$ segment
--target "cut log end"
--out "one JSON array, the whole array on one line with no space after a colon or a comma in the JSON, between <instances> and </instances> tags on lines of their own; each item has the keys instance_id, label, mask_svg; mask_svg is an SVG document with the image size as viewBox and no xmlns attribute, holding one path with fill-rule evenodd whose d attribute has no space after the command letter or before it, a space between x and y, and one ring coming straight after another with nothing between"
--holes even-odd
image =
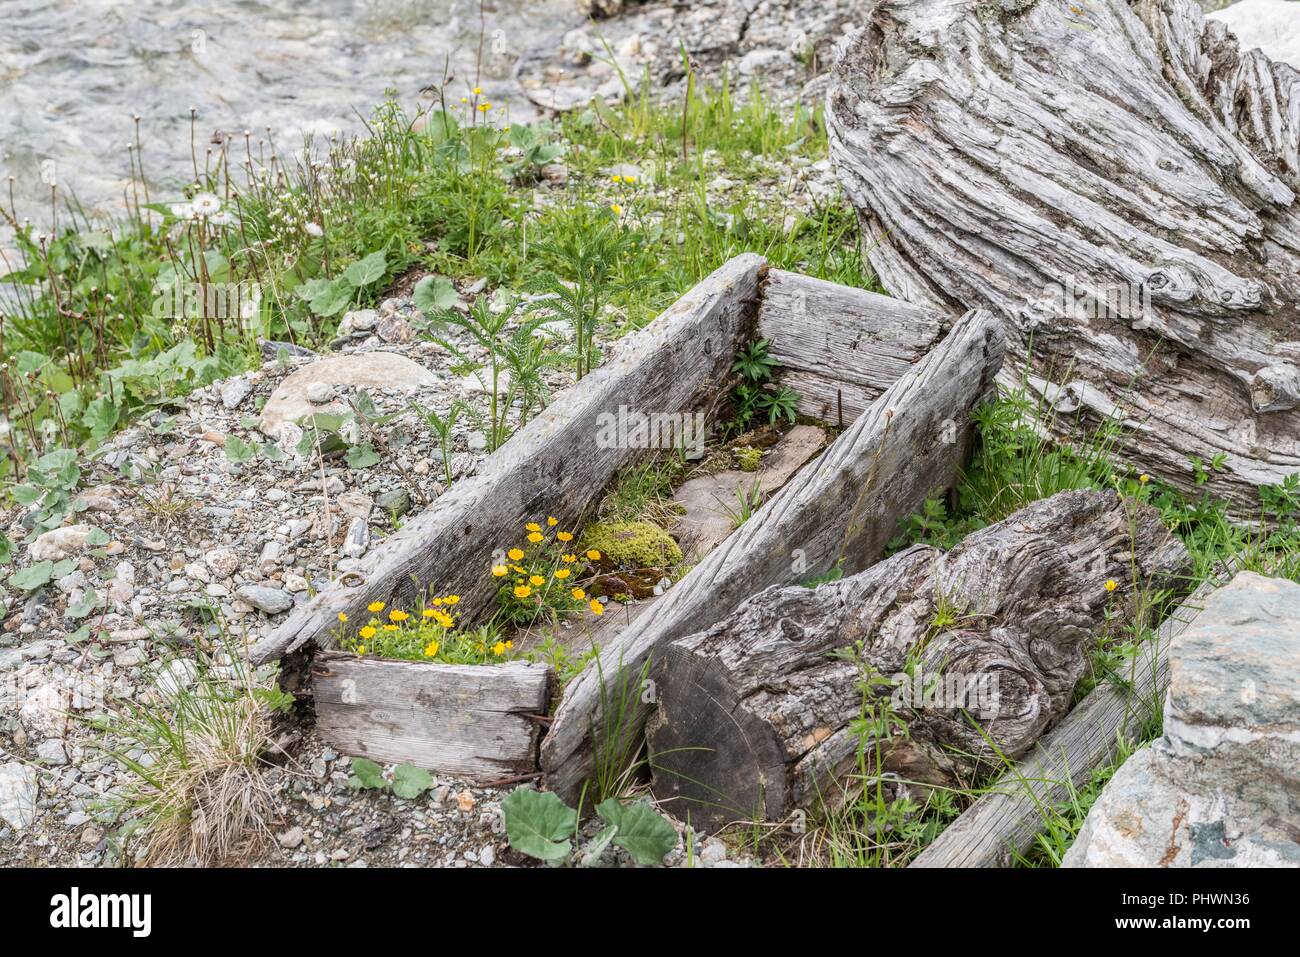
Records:
<instances>
[{"instance_id":1,"label":"cut log end","mask_svg":"<svg viewBox=\"0 0 1300 957\"><path fill-rule=\"evenodd\" d=\"M786 804L788 787L784 744L769 724L751 713L712 658L687 647L670 647L658 678L663 701L671 703L657 709L648 722L649 763L654 777L656 798L678 817L711 831L733 821L765 820Z\"/></svg>"}]
</instances>

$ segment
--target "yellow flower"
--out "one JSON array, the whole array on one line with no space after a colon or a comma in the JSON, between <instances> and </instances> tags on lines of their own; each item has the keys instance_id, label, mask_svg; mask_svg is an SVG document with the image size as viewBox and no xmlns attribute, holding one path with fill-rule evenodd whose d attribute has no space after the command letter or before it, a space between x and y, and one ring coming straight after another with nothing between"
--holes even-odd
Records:
<instances>
[{"instance_id":1,"label":"yellow flower","mask_svg":"<svg viewBox=\"0 0 1300 957\"><path fill-rule=\"evenodd\" d=\"M540 532L530 532L527 537L529 542L535 544L543 541L544 537Z\"/></svg>"},{"instance_id":2,"label":"yellow flower","mask_svg":"<svg viewBox=\"0 0 1300 957\"><path fill-rule=\"evenodd\" d=\"M490 103L484 102L478 106L479 111L485 113L491 110L492 107Z\"/></svg>"},{"instance_id":3,"label":"yellow flower","mask_svg":"<svg viewBox=\"0 0 1300 957\"><path fill-rule=\"evenodd\" d=\"M534 522L533 523L529 523L525 526L527 531L534 532L540 531L540 525Z\"/></svg>"},{"instance_id":4,"label":"yellow flower","mask_svg":"<svg viewBox=\"0 0 1300 957\"><path fill-rule=\"evenodd\" d=\"M431 618L436 617L439 613L435 609L431 608L425 608L422 613L423 617L427 618Z\"/></svg>"},{"instance_id":5,"label":"yellow flower","mask_svg":"<svg viewBox=\"0 0 1300 957\"><path fill-rule=\"evenodd\" d=\"M436 616L436 620L439 625L445 629L449 629L453 627L454 623L454 619L445 613L439 612Z\"/></svg>"},{"instance_id":6,"label":"yellow flower","mask_svg":"<svg viewBox=\"0 0 1300 957\"><path fill-rule=\"evenodd\" d=\"M381 612L385 607L385 603L381 601L376 601L371 603L367 606L367 610L373 613Z\"/></svg>"},{"instance_id":7,"label":"yellow flower","mask_svg":"<svg viewBox=\"0 0 1300 957\"><path fill-rule=\"evenodd\" d=\"M468 98L466 97L461 97L460 100L461 103L468 103Z\"/></svg>"},{"instance_id":8,"label":"yellow flower","mask_svg":"<svg viewBox=\"0 0 1300 957\"><path fill-rule=\"evenodd\" d=\"M445 603L450 606L456 605L460 600L460 596L455 594L445 596Z\"/></svg>"},{"instance_id":9,"label":"yellow flower","mask_svg":"<svg viewBox=\"0 0 1300 957\"><path fill-rule=\"evenodd\" d=\"M427 657L435 657L440 647L437 641L431 641L425 648L423 653Z\"/></svg>"},{"instance_id":10,"label":"yellow flower","mask_svg":"<svg viewBox=\"0 0 1300 957\"><path fill-rule=\"evenodd\" d=\"M619 174L613 174L611 177L611 182L616 183L620 182L622 178Z\"/></svg>"},{"instance_id":11,"label":"yellow flower","mask_svg":"<svg viewBox=\"0 0 1300 957\"><path fill-rule=\"evenodd\" d=\"M564 568L555 570L554 577L561 580L568 578L571 573L570 569Z\"/></svg>"},{"instance_id":12,"label":"yellow flower","mask_svg":"<svg viewBox=\"0 0 1300 957\"><path fill-rule=\"evenodd\" d=\"M364 655L366 652L366 646L363 644L358 646L357 651L357 655Z\"/></svg>"},{"instance_id":13,"label":"yellow flower","mask_svg":"<svg viewBox=\"0 0 1300 957\"><path fill-rule=\"evenodd\" d=\"M494 565L491 570L492 575L495 577L503 577L508 574L508 568L504 565Z\"/></svg>"},{"instance_id":14,"label":"yellow flower","mask_svg":"<svg viewBox=\"0 0 1300 957\"><path fill-rule=\"evenodd\" d=\"M337 615L339 622L346 623L348 619L346 613L341 612Z\"/></svg>"},{"instance_id":15,"label":"yellow flower","mask_svg":"<svg viewBox=\"0 0 1300 957\"><path fill-rule=\"evenodd\" d=\"M529 597L531 593L531 588L526 585L520 585L515 587L513 591L514 596L521 599Z\"/></svg>"},{"instance_id":16,"label":"yellow flower","mask_svg":"<svg viewBox=\"0 0 1300 957\"><path fill-rule=\"evenodd\" d=\"M1139 476L1139 483L1146 484L1149 480L1149 475L1144 473Z\"/></svg>"},{"instance_id":17,"label":"yellow flower","mask_svg":"<svg viewBox=\"0 0 1300 957\"><path fill-rule=\"evenodd\" d=\"M377 632L376 628L372 626L365 626L358 631L361 638L368 640L374 637Z\"/></svg>"},{"instance_id":18,"label":"yellow flower","mask_svg":"<svg viewBox=\"0 0 1300 957\"><path fill-rule=\"evenodd\" d=\"M516 565L511 566L511 570L517 574L524 574L527 572L523 567Z\"/></svg>"},{"instance_id":19,"label":"yellow flower","mask_svg":"<svg viewBox=\"0 0 1300 957\"><path fill-rule=\"evenodd\" d=\"M507 551L507 557L512 561L517 562L523 559L525 553L520 549L514 548Z\"/></svg>"},{"instance_id":20,"label":"yellow flower","mask_svg":"<svg viewBox=\"0 0 1300 957\"><path fill-rule=\"evenodd\" d=\"M590 609L594 615L599 616L604 614L604 607L598 600L592 599L589 604Z\"/></svg>"},{"instance_id":21,"label":"yellow flower","mask_svg":"<svg viewBox=\"0 0 1300 957\"><path fill-rule=\"evenodd\" d=\"M586 558L592 561L597 561L601 559L601 554L599 550L591 549L586 552Z\"/></svg>"},{"instance_id":22,"label":"yellow flower","mask_svg":"<svg viewBox=\"0 0 1300 957\"><path fill-rule=\"evenodd\" d=\"M581 588L576 587L572 589L571 594L574 600L580 601L585 599L585 591Z\"/></svg>"},{"instance_id":23,"label":"yellow flower","mask_svg":"<svg viewBox=\"0 0 1300 957\"><path fill-rule=\"evenodd\" d=\"M561 531L557 533L557 539L562 542L568 542L572 540L574 536L570 533L566 531Z\"/></svg>"},{"instance_id":24,"label":"yellow flower","mask_svg":"<svg viewBox=\"0 0 1300 957\"><path fill-rule=\"evenodd\" d=\"M499 656L503 655L506 650L506 643L499 641L492 646L492 651L494 655Z\"/></svg>"},{"instance_id":25,"label":"yellow flower","mask_svg":"<svg viewBox=\"0 0 1300 957\"><path fill-rule=\"evenodd\" d=\"M513 643L511 640L507 640L505 643L507 650L511 650L513 647Z\"/></svg>"},{"instance_id":26,"label":"yellow flower","mask_svg":"<svg viewBox=\"0 0 1300 957\"><path fill-rule=\"evenodd\" d=\"M533 575L529 577L529 582L532 586L539 587L545 583L545 579L539 575Z\"/></svg>"},{"instance_id":27,"label":"yellow flower","mask_svg":"<svg viewBox=\"0 0 1300 957\"><path fill-rule=\"evenodd\" d=\"M399 627L394 624L388 624L383 626L383 630L387 632L391 632L398 631Z\"/></svg>"},{"instance_id":28,"label":"yellow flower","mask_svg":"<svg viewBox=\"0 0 1300 957\"><path fill-rule=\"evenodd\" d=\"M573 554L564 554L562 557L562 561L566 563L575 563L577 560L577 556Z\"/></svg>"},{"instance_id":29,"label":"yellow flower","mask_svg":"<svg viewBox=\"0 0 1300 957\"><path fill-rule=\"evenodd\" d=\"M1107 580L1104 586L1107 592L1112 592L1118 587L1116 582L1113 580Z\"/></svg>"},{"instance_id":30,"label":"yellow flower","mask_svg":"<svg viewBox=\"0 0 1300 957\"><path fill-rule=\"evenodd\" d=\"M477 86L472 89L472 94L476 96L482 94L482 89Z\"/></svg>"},{"instance_id":31,"label":"yellow flower","mask_svg":"<svg viewBox=\"0 0 1300 957\"><path fill-rule=\"evenodd\" d=\"M553 527L558 524L558 519L553 516L548 516L547 520L547 524L549 527Z\"/></svg>"},{"instance_id":32,"label":"yellow flower","mask_svg":"<svg viewBox=\"0 0 1300 957\"><path fill-rule=\"evenodd\" d=\"M389 615L390 619L394 622L401 622L406 620L409 618L409 614L400 610L392 610Z\"/></svg>"},{"instance_id":33,"label":"yellow flower","mask_svg":"<svg viewBox=\"0 0 1300 957\"><path fill-rule=\"evenodd\" d=\"M624 182L631 184L636 182L636 177L632 175L626 175L622 178Z\"/></svg>"},{"instance_id":34,"label":"yellow flower","mask_svg":"<svg viewBox=\"0 0 1300 957\"><path fill-rule=\"evenodd\" d=\"M430 604L436 607L437 606L441 606L444 602L442 598L434 598Z\"/></svg>"},{"instance_id":35,"label":"yellow flower","mask_svg":"<svg viewBox=\"0 0 1300 957\"><path fill-rule=\"evenodd\" d=\"M611 204L610 208L616 215L620 215L623 211L621 205L617 204Z\"/></svg>"}]
</instances>

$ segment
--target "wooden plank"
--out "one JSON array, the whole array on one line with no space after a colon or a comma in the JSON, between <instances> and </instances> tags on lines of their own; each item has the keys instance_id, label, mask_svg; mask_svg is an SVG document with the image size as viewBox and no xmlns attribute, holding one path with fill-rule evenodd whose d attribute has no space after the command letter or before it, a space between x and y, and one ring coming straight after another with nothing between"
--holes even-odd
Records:
<instances>
[{"instance_id":1,"label":"wooden plank","mask_svg":"<svg viewBox=\"0 0 1300 957\"><path fill-rule=\"evenodd\" d=\"M653 615L639 620L602 651L601 657L567 687L564 700L542 745L542 762L549 787L572 799L594 768L593 741L603 742L613 733L640 738L652 695L640 695L621 729L608 729L602 702L623 685L622 668L635 673L668 642L708 627L728 614L744 599L771 585L797 583L826 571L839 562L849 575L877 561L902 518L914 512L933 491L953 484L967 448L970 410L990 391L1003 356L997 322L986 313L973 312L959 322L950 336L888 389L816 462L804 469L657 603Z\"/></svg>"},{"instance_id":2,"label":"wooden plank","mask_svg":"<svg viewBox=\"0 0 1300 957\"><path fill-rule=\"evenodd\" d=\"M919 306L871 292L773 268L768 273L758 314L758 334L769 341L768 354L780 365L775 381L799 392L798 412L834 425L848 425L939 341L944 330L938 315Z\"/></svg>"},{"instance_id":3,"label":"wooden plank","mask_svg":"<svg viewBox=\"0 0 1300 957\"><path fill-rule=\"evenodd\" d=\"M411 763L427 769L482 783L535 771L540 725L524 716L545 714L550 676L548 666L523 662L476 666L360 658L349 653L320 652L312 669L317 733L343 753L385 763Z\"/></svg>"},{"instance_id":4,"label":"wooden plank","mask_svg":"<svg viewBox=\"0 0 1300 957\"><path fill-rule=\"evenodd\" d=\"M644 449L601 441L602 415L617 416L621 407L648 414L689 412L715 397L728 376L737 347L752 334L754 309L766 263L760 255L744 254L729 261L687 293L646 328L625 338L607 361L563 394L487 459L478 475L460 482L364 557L358 570L342 577L290 615L275 631L250 650L253 661L264 663L313 641L328 648L340 612L359 620L367 603L380 599L395 607L414 607L424 586L462 595L462 621L471 621L494 602L495 590L489 571L494 551L516 540L524 523L550 515L575 528L619 470L646 453Z\"/></svg>"},{"instance_id":5,"label":"wooden plank","mask_svg":"<svg viewBox=\"0 0 1300 957\"><path fill-rule=\"evenodd\" d=\"M1108 682L1097 687L1039 742L1034 751L993 785L935 839L909 866L916 867L997 867L1010 865L1013 853L1025 853L1044 826L1041 808L1062 802L1068 793L1067 783L1081 787L1096 766L1113 759L1118 750L1120 734L1132 739L1145 721L1159 708L1168 684L1168 648L1173 638L1185 631L1201 612L1205 598L1226 579L1222 574L1202 584L1175 609L1146 647L1150 650L1135 661L1129 689Z\"/></svg>"}]
</instances>

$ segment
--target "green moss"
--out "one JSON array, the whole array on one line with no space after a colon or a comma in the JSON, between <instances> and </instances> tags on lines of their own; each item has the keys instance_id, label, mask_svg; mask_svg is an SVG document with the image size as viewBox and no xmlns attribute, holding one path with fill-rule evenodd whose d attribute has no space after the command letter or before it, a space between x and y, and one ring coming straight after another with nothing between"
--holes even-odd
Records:
<instances>
[{"instance_id":1,"label":"green moss","mask_svg":"<svg viewBox=\"0 0 1300 957\"><path fill-rule=\"evenodd\" d=\"M659 526L647 521L628 521L624 522L599 522L588 527L582 535L582 550L594 549L600 552L603 558L620 567L631 568L668 568L682 561L684 555L675 540Z\"/></svg>"},{"instance_id":2,"label":"green moss","mask_svg":"<svg viewBox=\"0 0 1300 957\"><path fill-rule=\"evenodd\" d=\"M739 469L745 472L754 472L758 471L763 453L761 449L746 445L735 448L733 452Z\"/></svg>"}]
</instances>

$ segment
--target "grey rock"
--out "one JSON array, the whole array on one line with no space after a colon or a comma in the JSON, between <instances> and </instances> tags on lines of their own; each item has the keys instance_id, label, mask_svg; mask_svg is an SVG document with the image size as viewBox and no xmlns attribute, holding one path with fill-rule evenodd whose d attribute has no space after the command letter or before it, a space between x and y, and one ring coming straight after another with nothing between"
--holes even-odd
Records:
<instances>
[{"instance_id":1,"label":"grey rock","mask_svg":"<svg viewBox=\"0 0 1300 957\"><path fill-rule=\"evenodd\" d=\"M234 410L243 402L252 391L252 384L244 376L228 380L221 388L221 400L224 407L229 410Z\"/></svg>"},{"instance_id":2,"label":"grey rock","mask_svg":"<svg viewBox=\"0 0 1300 957\"><path fill-rule=\"evenodd\" d=\"M293 599L289 594L279 588L250 584L246 584L239 587L235 593L238 598L255 608L267 614L278 614L288 610L293 604Z\"/></svg>"},{"instance_id":3,"label":"grey rock","mask_svg":"<svg viewBox=\"0 0 1300 957\"><path fill-rule=\"evenodd\" d=\"M1065 866L1156 866L1205 867L1300 866L1300 840L1294 822L1300 821L1300 644L1300 584L1242 571L1227 585L1210 594L1199 617L1170 644L1170 686L1164 709L1164 734L1125 762L1104 789L1063 861Z\"/></svg>"},{"instance_id":4,"label":"grey rock","mask_svg":"<svg viewBox=\"0 0 1300 957\"><path fill-rule=\"evenodd\" d=\"M16 830L21 831L31 824L36 818L39 783L37 772L29 766L15 762L0 765L0 819Z\"/></svg>"},{"instance_id":5,"label":"grey rock","mask_svg":"<svg viewBox=\"0 0 1300 957\"><path fill-rule=\"evenodd\" d=\"M409 493L404 489L396 489L380 493L375 498L375 504L387 515L393 515L399 517L410 511L411 505L411 499Z\"/></svg>"},{"instance_id":6,"label":"grey rock","mask_svg":"<svg viewBox=\"0 0 1300 957\"><path fill-rule=\"evenodd\" d=\"M38 745L36 751L37 758L41 763L52 766L62 766L68 764L69 760L65 744L61 739L47 739Z\"/></svg>"},{"instance_id":7,"label":"grey rock","mask_svg":"<svg viewBox=\"0 0 1300 957\"><path fill-rule=\"evenodd\" d=\"M363 557L369 547L371 537L368 524L363 519L354 519L349 526L345 540L341 548L342 553L345 557L358 558Z\"/></svg>"},{"instance_id":8,"label":"grey rock","mask_svg":"<svg viewBox=\"0 0 1300 957\"><path fill-rule=\"evenodd\" d=\"M335 396L336 390L333 384L326 382L312 382L308 384L305 393L308 401L314 404L324 404L330 402Z\"/></svg>"},{"instance_id":9,"label":"grey rock","mask_svg":"<svg viewBox=\"0 0 1300 957\"><path fill-rule=\"evenodd\" d=\"M278 835L277 839L280 845L287 849L292 849L296 848L302 844L304 839L304 833L302 827L294 826L283 832Z\"/></svg>"},{"instance_id":10,"label":"grey rock","mask_svg":"<svg viewBox=\"0 0 1300 957\"><path fill-rule=\"evenodd\" d=\"M271 340L259 340L259 348L264 359L268 361L277 360L282 353L290 358L311 357L317 355L312 350L290 343Z\"/></svg>"}]
</instances>

